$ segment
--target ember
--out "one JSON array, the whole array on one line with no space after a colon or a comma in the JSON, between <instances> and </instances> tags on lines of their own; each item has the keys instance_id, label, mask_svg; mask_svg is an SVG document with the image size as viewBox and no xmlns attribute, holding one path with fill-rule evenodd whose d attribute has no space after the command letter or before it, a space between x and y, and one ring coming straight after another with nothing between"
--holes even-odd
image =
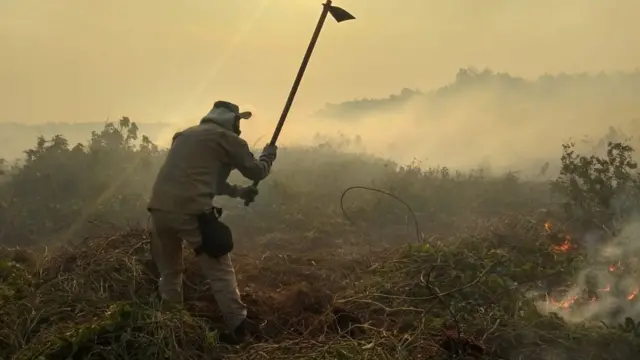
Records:
<instances>
[{"instance_id":1,"label":"ember","mask_svg":"<svg viewBox=\"0 0 640 360\"><path fill-rule=\"evenodd\" d=\"M551 233L552 229L552 224L550 222L546 222L544 225L544 227L547 233Z\"/></svg>"},{"instance_id":2,"label":"ember","mask_svg":"<svg viewBox=\"0 0 640 360\"><path fill-rule=\"evenodd\" d=\"M559 301L557 301L553 299L549 299L552 304L560 308L566 309L570 309L570 308L575 302L578 298L577 296L575 296Z\"/></svg>"},{"instance_id":3,"label":"ember","mask_svg":"<svg viewBox=\"0 0 640 360\"><path fill-rule=\"evenodd\" d=\"M609 272L619 271L624 269L624 267L622 265L621 261L618 261L617 263L609 265Z\"/></svg>"},{"instance_id":4,"label":"ember","mask_svg":"<svg viewBox=\"0 0 640 360\"><path fill-rule=\"evenodd\" d=\"M571 248L575 248L576 246L572 244L571 239L571 237L567 235L562 245L552 245L551 247L554 252L566 252L570 250Z\"/></svg>"},{"instance_id":5,"label":"ember","mask_svg":"<svg viewBox=\"0 0 640 360\"><path fill-rule=\"evenodd\" d=\"M597 290L600 292L609 292L611 289L611 285L607 285L605 288Z\"/></svg>"}]
</instances>

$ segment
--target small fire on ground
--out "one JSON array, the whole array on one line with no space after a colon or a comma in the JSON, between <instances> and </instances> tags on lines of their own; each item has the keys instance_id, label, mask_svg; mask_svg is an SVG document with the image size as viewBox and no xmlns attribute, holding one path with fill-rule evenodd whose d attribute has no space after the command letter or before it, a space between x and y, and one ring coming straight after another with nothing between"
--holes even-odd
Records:
<instances>
[{"instance_id":1,"label":"small fire on ground","mask_svg":"<svg viewBox=\"0 0 640 360\"><path fill-rule=\"evenodd\" d=\"M598 297L611 292L612 288L611 284L607 284L607 285L594 291L583 291L583 293L587 293L586 296L576 295L571 295L561 300L554 299L547 295L547 302L561 309L570 310L582 297L590 302L598 301ZM567 234L563 234L562 237L565 240L560 244L553 244L550 246L550 250L555 253L565 253L577 248L579 247L573 243L571 236ZM615 273L624 270L623 264L619 261L608 265L608 273ZM640 287L636 287L630 291L626 292L626 299L630 301L637 299L640 291ZM545 232L550 236L554 230L551 222L547 222L544 224Z\"/></svg>"},{"instance_id":2,"label":"small fire on ground","mask_svg":"<svg viewBox=\"0 0 640 360\"><path fill-rule=\"evenodd\" d=\"M572 239L570 235L564 233L564 239L563 243L558 245L554 244L551 245L551 250L556 253L562 253L570 251L572 249L577 248L577 246L572 243ZM552 222L547 222L543 225L547 234L551 235L553 230Z\"/></svg>"}]
</instances>

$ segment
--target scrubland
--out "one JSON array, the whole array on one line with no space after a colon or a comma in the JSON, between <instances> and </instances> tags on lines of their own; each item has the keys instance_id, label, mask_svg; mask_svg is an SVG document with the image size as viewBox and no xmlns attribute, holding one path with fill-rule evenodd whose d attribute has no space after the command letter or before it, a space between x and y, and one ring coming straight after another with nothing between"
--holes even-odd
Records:
<instances>
[{"instance_id":1,"label":"scrubland","mask_svg":"<svg viewBox=\"0 0 640 360\"><path fill-rule=\"evenodd\" d=\"M249 208L232 199L215 199L225 210L224 220L234 229L236 248L232 254L241 291L252 318L264 325L262 335L239 347L225 347L216 341L222 323L210 291L186 251L185 309L175 313L159 311L156 287L157 272L149 255L149 233L146 198L164 153L126 117L94 133L87 144L73 146L62 136L39 138L18 167L5 162L0 189L0 359L293 359L637 359L640 352L639 249L640 223L637 215L640 185L632 146L623 141L605 141L605 147L557 143L557 156L534 177L516 172L497 173L481 168L462 172L418 163L402 164L365 154L346 151L330 142L315 146L282 147L272 177L260 184L261 194ZM247 184L235 174L231 181Z\"/></svg>"}]
</instances>

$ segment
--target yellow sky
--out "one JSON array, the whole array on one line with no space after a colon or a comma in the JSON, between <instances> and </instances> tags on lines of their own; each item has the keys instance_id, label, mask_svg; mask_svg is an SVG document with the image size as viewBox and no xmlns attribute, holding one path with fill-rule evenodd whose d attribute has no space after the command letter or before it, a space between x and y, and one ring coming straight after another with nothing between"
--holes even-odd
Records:
<instances>
[{"instance_id":1,"label":"yellow sky","mask_svg":"<svg viewBox=\"0 0 640 360\"><path fill-rule=\"evenodd\" d=\"M320 0L108 0L1 0L0 8L0 121L40 122L47 121L97 121L126 115L137 121L181 122L202 116L215 99L225 99L252 106L257 112L256 120L274 126L320 11ZM640 0L547 0L525 1L503 0L339 0L334 3L351 11L358 20L341 24L327 21L290 116L301 116L328 103L363 97L383 97L404 87L427 89L440 86L453 79L458 68L472 66L532 77L545 73L635 69L640 63Z\"/></svg>"}]
</instances>

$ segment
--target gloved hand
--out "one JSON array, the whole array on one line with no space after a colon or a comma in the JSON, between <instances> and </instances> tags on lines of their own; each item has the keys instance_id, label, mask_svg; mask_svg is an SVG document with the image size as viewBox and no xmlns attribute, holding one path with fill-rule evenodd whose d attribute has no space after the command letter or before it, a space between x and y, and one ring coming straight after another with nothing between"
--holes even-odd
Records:
<instances>
[{"instance_id":1,"label":"gloved hand","mask_svg":"<svg viewBox=\"0 0 640 360\"><path fill-rule=\"evenodd\" d=\"M268 144L263 148L262 154L260 156L260 160L265 160L269 162L269 163L273 163L276 160L277 156L277 149L278 149L276 145L272 145Z\"/></svg>"},{"instance_id":2,"label":"gloved hand","mask_svg":"<svg viewBox=\"0 0 640 360\"><path fill-rule=\"evenodd\" d=\"M251 185L252 186L241 187L238 191L238 198L239 198L245 201L253 201L260 191L255 187Z\"/></svg>"}]
</instances>

